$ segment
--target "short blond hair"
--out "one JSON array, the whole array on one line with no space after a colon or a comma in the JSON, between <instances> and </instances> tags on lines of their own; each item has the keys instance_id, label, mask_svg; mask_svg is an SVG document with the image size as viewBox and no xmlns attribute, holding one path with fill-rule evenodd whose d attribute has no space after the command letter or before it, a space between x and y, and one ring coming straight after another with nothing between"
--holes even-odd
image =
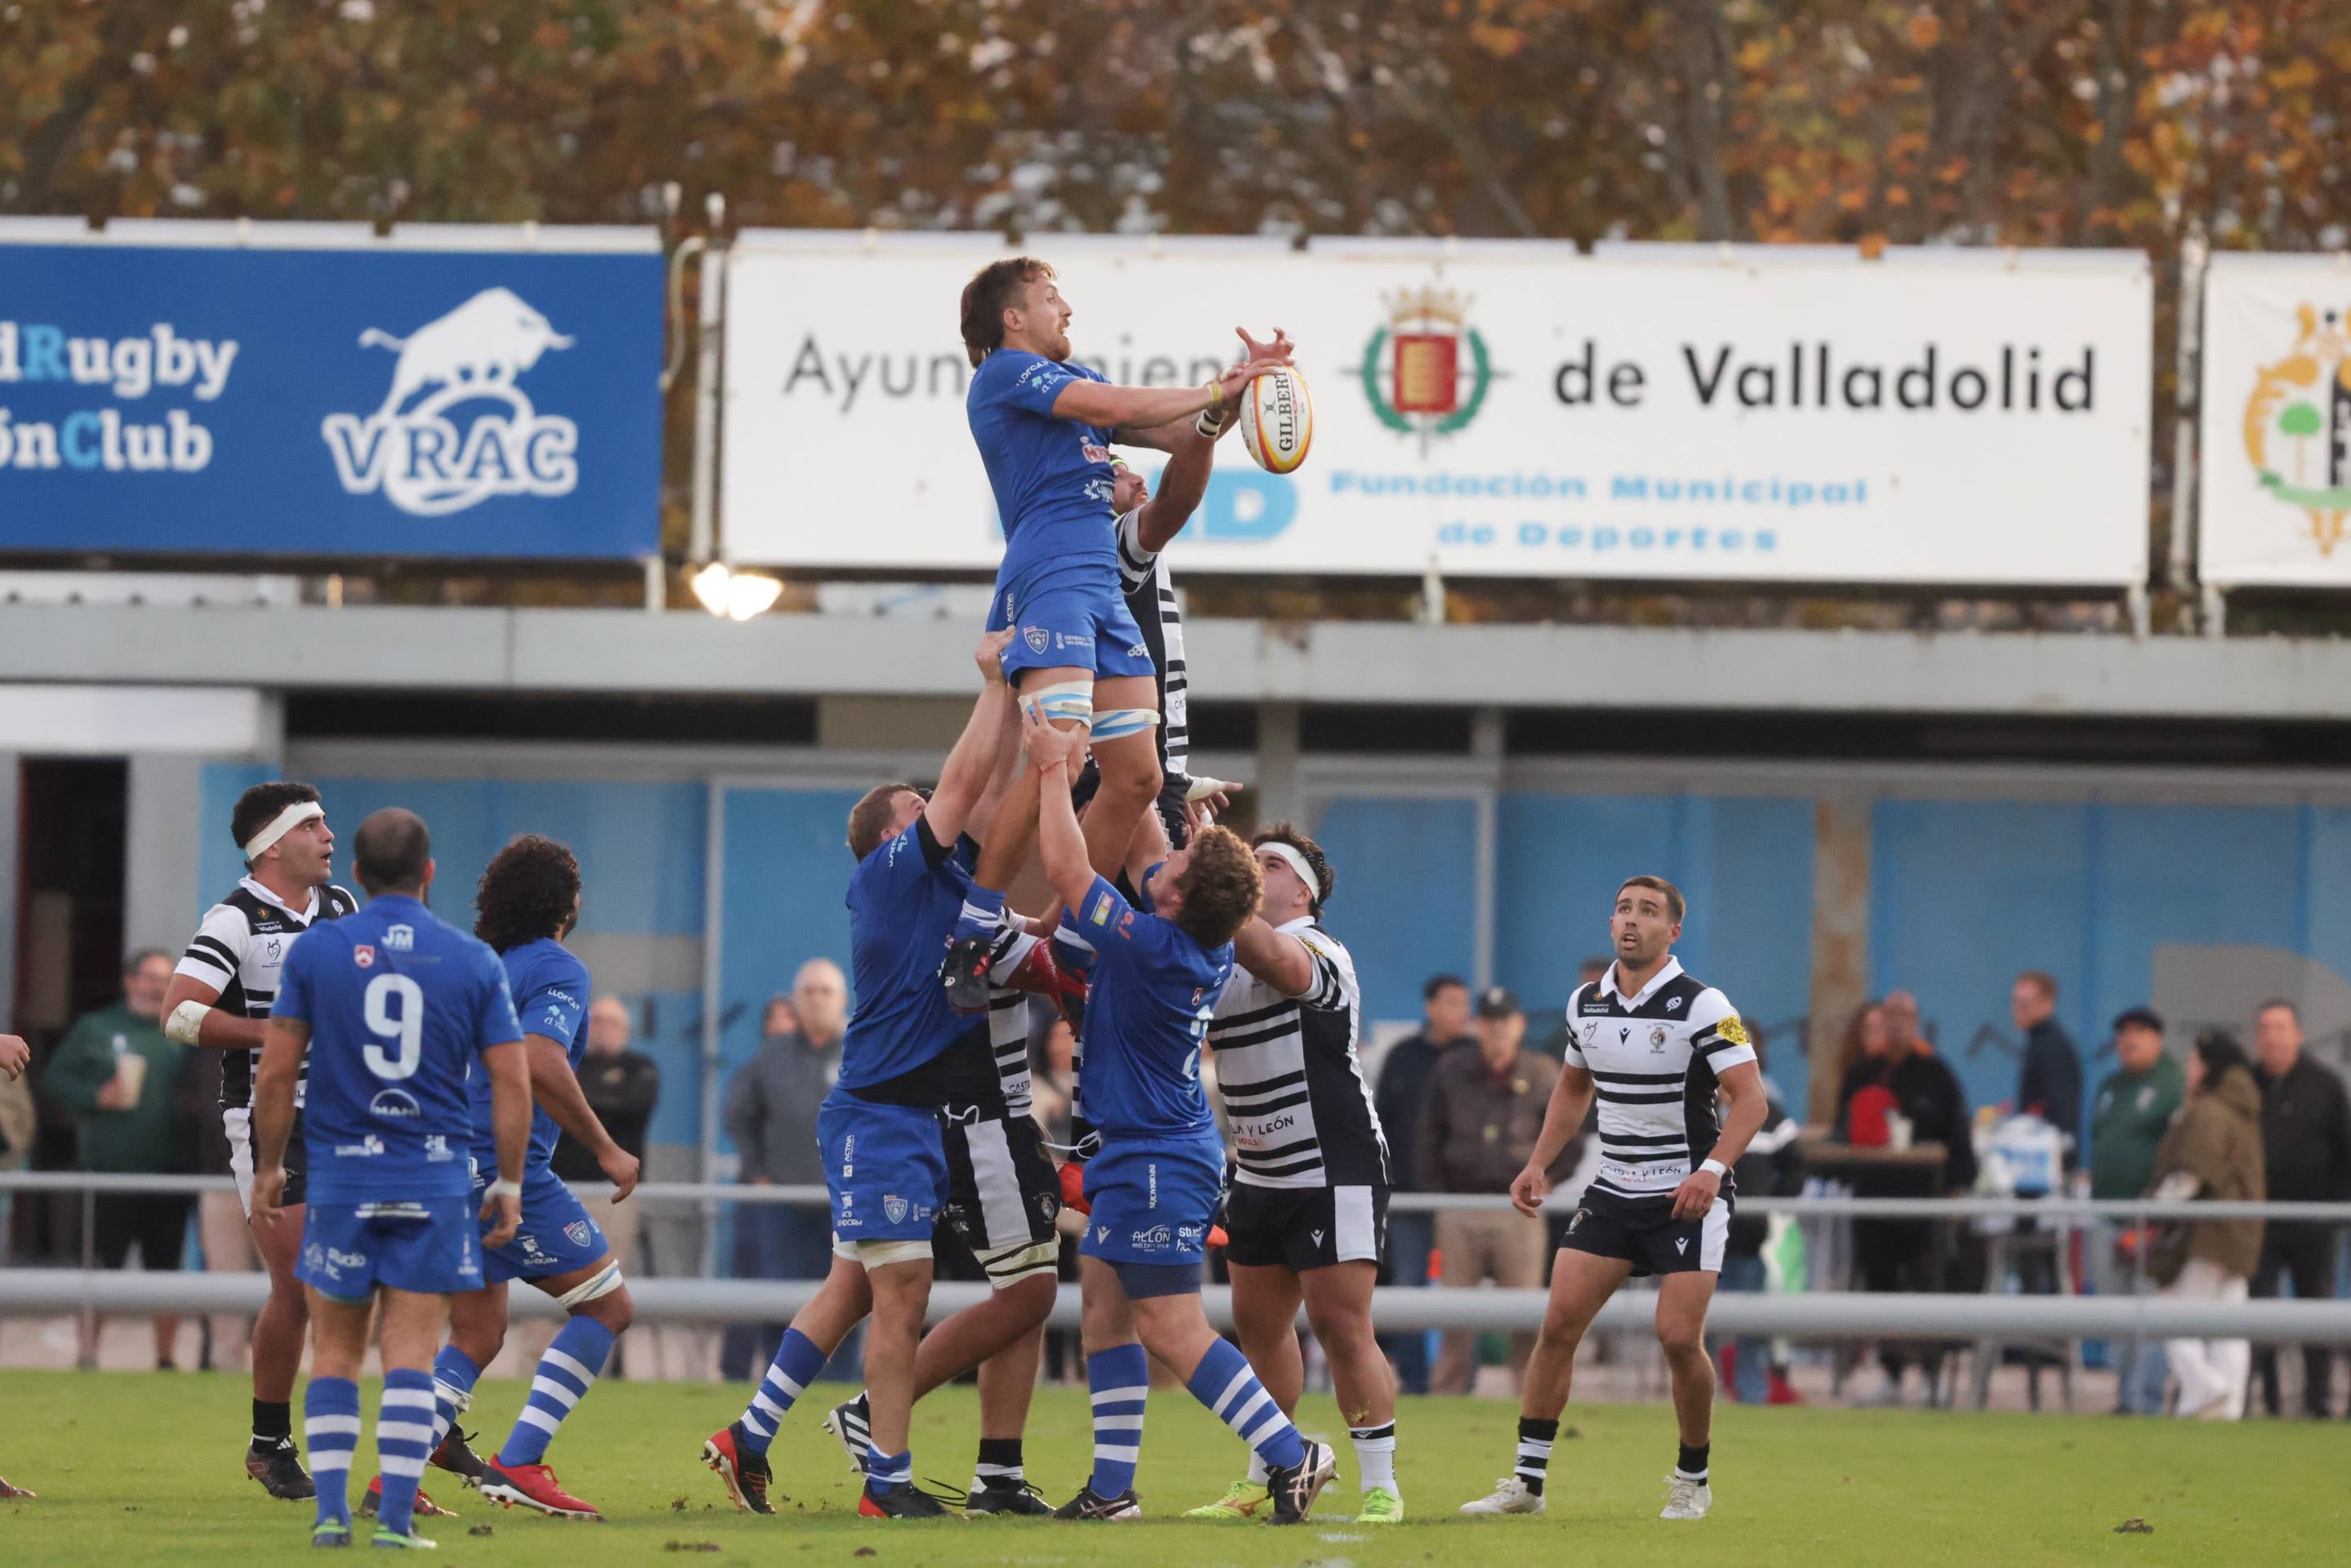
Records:
<instances>
[{"instance_id":1,"label":"short blond hair","mask_svg":"<svg viewBox=\"0 0 2351 1568\"><path fill-rule=\"evenodd\" d=\"M1178 884L1184 894L1183 912L1175 922L1204 947L1217 947L1230 942L1257 913L1263 895L1263 877L1251 847L1226 826L1213 824L1198 832L1189 847L1189 858Z\"/></svg>"}]
</instances>

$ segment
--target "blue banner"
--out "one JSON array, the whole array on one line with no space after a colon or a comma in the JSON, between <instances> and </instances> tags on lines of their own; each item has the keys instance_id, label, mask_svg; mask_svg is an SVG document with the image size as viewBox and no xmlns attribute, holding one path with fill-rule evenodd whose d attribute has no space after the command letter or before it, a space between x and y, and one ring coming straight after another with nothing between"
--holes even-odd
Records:
<instances>
[{"instance_id":1,"label":"blue banner","mask_svg":"<svg viewBox=\"0 0 2351 1568\"><path fill-rule=\"evenodd\" d=\"M662 449L663 260L656 251L451 252L378 244L364 249L154 246L108 242L59 245L0 243L0 550L330 557L638 558L657 549Z\"/></svg>"}]
</instances>

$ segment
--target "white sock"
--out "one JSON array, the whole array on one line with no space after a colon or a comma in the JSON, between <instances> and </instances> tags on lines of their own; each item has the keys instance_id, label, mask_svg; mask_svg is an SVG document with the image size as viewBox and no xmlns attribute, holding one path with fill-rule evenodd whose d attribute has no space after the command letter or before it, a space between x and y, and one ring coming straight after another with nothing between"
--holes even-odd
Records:
<instances>
[{"instance_id":1,"label":"white sock","mask_svg":"<svg viewBox=\"0 0 2351 1568\"><path fill-rule=\"evenodd\" d=\"M1396 1438L1395 1422L1391 1421L1381 1426L1349 1429L1358 1466L1361 1490L1366 1492L1375 1489L1396 1490L1395 1467Z\"/></svg>"},{"instance_id":2,"label":"white sock","mask_svg":"<svg viewBox=\"0 0 2351 1568\"><path fill-rule=\"evenodd\" d=\"M1270 1471L1263 1458L1252 1449L1246 1478L1249 1483L1256 1485L1266 1485L1270 1479Z\"/></svg>"}]
</instances>

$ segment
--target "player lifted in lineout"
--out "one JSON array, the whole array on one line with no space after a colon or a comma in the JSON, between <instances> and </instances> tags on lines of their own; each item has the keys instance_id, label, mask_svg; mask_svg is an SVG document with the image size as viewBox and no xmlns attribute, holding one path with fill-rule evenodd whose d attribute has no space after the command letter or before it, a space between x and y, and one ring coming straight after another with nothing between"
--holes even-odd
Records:
<instances>
[{"instance_id":1,"label":"player lifted in lineout","mask_svg":"<svg viewBox=\"0 0 2351 1568\"><path fill-rule=\"evenodd\" d=\"M1083 823L1090 864L1103 872L1119 866L1138 818L1163 787L1154 663L1122 593L1111 447L1114 442L1168 449L1206 413L1221 413L1257 377L1290 361L1290 345L1280 332L1270 345L1240 333L1247 357L1241 364L1200 389L1113 386L1087 367L1070 363L1071 309L1050 265L1023 256L992 263L969 280L961 298L962 338L975 371L967 394L967 417L991 485L1007 540L987 625L1013 633L1002 659L1011 687L1057 727L1089 734L1102 784ZM1018 779L977 865L941 977L957 1010L978 1013L987 1006L987 972L1006 888L1030 855L1036 820L1036 770L1026 769Z\"/></svg>"},{"instance_id":2,"label":"player lifted in lineout","mask_svg":"<svg viewBox=\"0 0 2351 1568\"><path fill-rule=\"evenodd\" d=\"M1223 1176L1224 1150L1199 1080L1201 1047L1233 966L1233 939L1259 907L1261 876L1248 847L1226 828L1204 828L1185 849L1167 852L1155 819L1144 817L1127 871L1143 901L1138 910L1092 867L1069 794L1081 737L1050 725L1033 701L1026 709L1029 755L1041 781L1040 843L1047 876L1069 910L1055 939L1092 974L1084 1012L1084 1106L1102 1141L1084 1170L1084 1196L1092 1210L1081 1248L1081 1322L1095 1436L1094 1465L1087 1484L1058 1514L1066 1520L1123 1521L1142 1516L1134 1486L1149 1384L1146 1350L1186 1379L1187 1388L1265 1462L1273 1523L1300 1523L1336 1469L1328 1447L1301 1437L1240 1353L1209 1328L1199 1297L1205 1249Z\"/></svg>"},{"instance_id":3,"label":"player lifted in lineout","mask_svg":"<svg viewBox=\"0 0 2351 1568\"><path fill-rule=\"evenodd\" d=\"M1564 1061L1534 1152L1511 1186L1512 1202L1526 1215L1540 1215L1549 1168L1579 1129L1596 1093L1601 1159L1555 1260L1544 1322L1525 1375L1515 1466L1489 1495L1461 1506L1462 1514L1541 1513L1549 1463L1581 1338L1600 1309L1629 1276L1660 1276L1655 1325L1668 1369L1680 1439L1662 1519L1702 1519L1711 1507L1709 1439L1716 1378L1705 1344L1705 1320L1725 1254L1735 1193L1730 1172L1764 1121L1767 1103L1755 1052L1728 998L1686 973L1671 952L1687 912L1681 893L1662 877L1635 876L1618 889L1610 923L1614 961L1599 980L1579 987L1567 1005ZM1718 1089L1729 1113L1717 1124Z\"/></svg>"},{"instance_id":4,"label":"player lifted in lineout","mask_svg":"<svg viewBox=\"0 0 2351 1568\"><path fill-rule=\"evenodd\" d=\"M164 1000L165 1035L183 1045L224 1051L221 1103L232 1165L258 1252L270 1276L268 1297L252 1332L252 1427L245 1461L247 1473L277 1499L299 1500L314 1495L291 1436L291 1394L302 1355L307 1307L294 1268L306 1197L300 1119L306 1084L298 1068L290 1166L277 1203L288 1218L275 1226L252 1225L251 1192L255 1169L254 1077L285 956L301 932L357 910L355 896L331 882L335 840L318 790L306 783L280 780L258 784L244 791L231 811L231 831L248 870L235 888L206 913L174 973Z\"/></svg>"},{"instance_id":5,"label":"player lifted in lineout","mask_svg":"<svg viewBox=\"0 0 2351 1568\"><path fill-rule=\"evenodd\" d=\"M412 1511L433 1443L434 1393L430 1366L451 1297L481 1284L483 1249L504 1246L517 1230L531 1114L523 1034L499 960L486 945L440 920L424 906L434 872L425 824L395 807L371 815L354 836L358 876L372 897L365 911L315 928L287 951L256 1081L251 1207L258 1229L278 1223L298 1075L310 1063L304 1127L308 1187L298 1271L308 1291L315 1363L305 1402L306 1432L318 1480L314 1545L349 1546L352 1529L347 1484L360 1424L358 1377L374 1322L384 1375L376 1444L383 1483L374 1546L433 1547L414 1533ZM478 1214L494 1224L481 1233L466 1152L473 1124L467 1081L478 1070L490 1082L497 1172Z\"/></svg>"},{"instance_id":6,"label":"player lifted in lineout","mask_svg":"<svg viewBox=\"0 0 2351 1568\"><path fill-rule=\"evenodd\" d=\"M601 1518L594 1507L562 1490L544 1458L555 1434L600 1377L619 1335L631 1325L634 1309L618 1262L597 1220L551 1169L558 1132L569 1134L593 1155L620 1203L636 1186L640 1163L618 1145L585 1098L576 1075L587 1047L586 1013L592 985L586 966L562 944L580 915L581 887L578 862L567 846L538 834L515 838L490 861L477 887L475 934L499 955L521 1023L534 1109L524 1182L521 1226L513 1241L486 1252L482 1286L453 1301L448 1342L435 1357L434 1463L477 1485L488 1500L566 1518ZM569 1315L538 1363L528 1397L503 1445L487 1462L475 1456L452 1424L472 1404L475 1384L503 1346L508 1321L507 1282L517 1278L556 1299ZM472 1162L475 1194L485 1189L495 1162L494 1105L486 1082L473 1082Z\"/></svg>"}]
</instances>

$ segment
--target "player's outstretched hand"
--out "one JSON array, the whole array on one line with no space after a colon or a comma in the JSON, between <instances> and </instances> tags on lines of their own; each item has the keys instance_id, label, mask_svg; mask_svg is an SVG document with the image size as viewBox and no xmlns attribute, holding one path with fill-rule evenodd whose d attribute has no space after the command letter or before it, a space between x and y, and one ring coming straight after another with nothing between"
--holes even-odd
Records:
<instances>
[{"instance_id":1,"label":"player's outstretched hand","mask_svg":"<svg viewBox=\"0 0 2351 1568\"><path fill-rule=\"evenodd\" d=\"M1033 700L1022 704L1023 722L1028 749L1033 765L1040 769L1059 764L1066 764L1074 768L1082 754L1082 739L1080 731L1061 729L1044 719L1040 704Z\"/></svg>"},{"instance_id":2,"label":"player's outstretched hand","mask_svg":"<svg viewBox=\"0 0 2351 1568\"><path fill-rule=\"evenodd\" d=\"M1692 1172L1675 1191L1671 1213L1677 1220L1693 1221L1702 1218L1720 1192L1720 1178L1708 1171L1698 1170Z\"/></svg>"},{"instance_id":3,"label":"player's outstretched hand","mask_svg":"<svg viewBox=\"0 0 2351 1568\"><path fill-rule=\"evenodd\" d=\"M1014 628L1008 626L998 631L988 632L983 636L975 653L975 659L986 684L1003 685L1006 678L1000 657L1015 634Z\"/></svg>"},{"instance_id":4,"label":"player's outstretched hand","mask_svg":"<svg viewBox=\"0 0 2351 1568\"><path fill-rule=\"evenodd\" d=\"M279 1217L286 1174L282 1166L255 1172L250 1192L250 1217L255 1223L266 1225L276 1223Z\"/></svg>"},{"instance_id":5,"label":"player's outstretched hand","mask_svg":"<svg viewBox=\"0 0 2351 1568\"><path fill-rule=\"evenodd\" d=\"M494 1250L509 1243L518 1230L520 1216L520 1195L515 1192L495 1193L486 1200L477 1218L492 1227L483 1235L482 1243L485 1250Z\"/></svg>"},{"instance_id":6,"label":"player's outstretched hand","mask_svg":"<svg viewBox=\"0 0 2351 1568\"><path fill-rule=\"evenodd\" d=\"M1540 1216L1543 1201L1552 1186L1547 1174L1540 1167L1530 1165L1510 1183L1510 1195L1514 1206L1520 1213L1531 1218Z\"/></svg>"},{"instance_id":7,"label":"player's outstretched hand","mask_svg":"<svg viewBox=\"0 0 2351 1568\"><path fill-rule=\"evenodd\" d=\"M10 1034L0 1034L0 1075L11 1080L20 1077L30 1064L30 1051L27 1042L20 1036Z\"/></svg>"},{"instance_id":8,"label":"player's outstretched hand","mask_svg":"<svg viewBox=\"0 0 2351 1568\"><path fill-rule=\"evenodd\" d=\"M629 1197L640 1179L641 1161L616 1145L599 1159L600 1167L616 1189L610 1201L616 1205Z\"/></svg>"},{"instance_id":9,"label":"player's outstretched hand","mask_svg":"<svg viewBox=\"0 0 2351 1568\"><path fill-rule=\"evenodd\" d=\"M1252 338L1246 329L1237 327L1236 331L1245 347L1247 360L1285 364L1291 363L1293 346L1285 330L1276 327L1272 342L1263 343Z\"/></svg>"}]
</instances>

